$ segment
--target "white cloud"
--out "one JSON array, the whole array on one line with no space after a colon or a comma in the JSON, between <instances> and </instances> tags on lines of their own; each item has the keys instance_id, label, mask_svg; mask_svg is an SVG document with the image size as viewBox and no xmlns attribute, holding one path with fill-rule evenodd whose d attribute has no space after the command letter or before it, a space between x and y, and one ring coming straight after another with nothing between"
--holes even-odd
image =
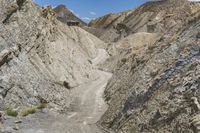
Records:
<instances>
[{"instance_id":1,"label":"white cloud","mask_svg":"<svg viewBox=\"0 0 200 133\"><path fill-rule=\"evenodd\" d=\"M96 13L92 11L88 13L92 14L90 15L96 15Z\"/></svg>"},{"instance_id":2,"label":"white cloud","mask_svg":"<svg viewBox=\"0 0 200 133\"><path fill-rule=\"evenodd\" d=\"M90 21L92 19L88 17L82 17L81 19L88 21Z\"/></svg>"}]
</instances>

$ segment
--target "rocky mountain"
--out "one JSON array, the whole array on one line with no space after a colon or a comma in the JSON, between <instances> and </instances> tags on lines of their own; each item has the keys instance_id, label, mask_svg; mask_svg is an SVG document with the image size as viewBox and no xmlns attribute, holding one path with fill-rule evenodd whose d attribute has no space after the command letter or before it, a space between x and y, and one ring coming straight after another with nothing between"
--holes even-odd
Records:
<instances>
[{"instance_id":1,"label":"rocky mountain","mask_svg":"<svg viewBox=\"0 0 200 133\"><path fill-rule=\"evenodd\" d=\"M86 25L86 23L79 18L73 13L68 9L67 9L65 5L60 5L56 7L52 10L56 13L57 17L57 19L64 23L66 23L70 21L74 21L78 22L82 25Z\"/></svg>"},{"instance_id":2,"label":"rocky mountain","mask_svg":"<svg viewBox=\"0 0 200 133\"><path fill-rule=\"evenodd\" d=\"M49 105L59 110L64 110L68 109L70 101L69 89L75 87L96 77L93 73L93 67L91 64L91 60L97 56L97 48L103 47L105 44L99 39L78 27L70 27L61 23L53 16L51 11L44 13L42 9L34 4L31 0L1 0L0 3L0 74L0 111L4 110L9 107L21 109L21 107L36 105L44 101L49 103Z\"/></svg>"},{"instance_id":3,"label":"rocky mountain","mask_svg":"<svg viewBox=\"0 0 200 133\"><path fill-rule=\"evenodd\" d=\"M80 133L84 132L89 133L102 133L103 131L121 133L161 133L165 132L180 133L198 133L200 130L199 121L200 103L200 68L200 3L183 0L165 0L148 2L135 9L119 13L106 15L90 22L90 24L86 25L63 5L59 6L53 9L52 7L42 8L30 0L0 0L0 132L29 133L41 132L50 133ZM65 25L69 21L79 21L82 25L81 27ZM104 92L104 100L102 97ZM107 44L102 41L108 42Z\"/></svg>"},{"instance_id":4,"label":"rocky mountain","mask_svg":"<svg viewBox=\"0 0 200 133\"><path fill-rule=\"evenodd\" d=\"M85 29L96 36L100 38L106 42L110 42L115 41L115 38L120 35L119 34L118 28L122 28L121 27L125 28L125 30L128 30L122 23L127 16L133 12L134 11L126 11L128 12L124 12L115 14L109 14L105 16L101 17L91 21L89 24L89 28Z\"/></svg>"},{"instance_id":5,"label":"rocky mountain","mask_svg":"<svg viewBox=\"0 0 200 133\"><path fill-rule=\"evenodd\" d=\"M96 19L90 22L90 27L92 27L87 30L103 40L107 42L115 42L131 34L138 32L148 32L153 33L157 32L162 33L169 33L169 29L172 32L176 32L186 20L186 18L190 17L194 13L199 11L199 4L197 3L192 3L186 0L176 0L178 1L170 0L162 0L160 1L152 1L148 2L134 10L131 10L124 12L116 14L109 14L105 16Z\"/></svg>"},{"instance_id":6,"label":"rocky mountain","mask_svg":"<svg viewBox=\"0 0 200 133\"><path fill-rule=\"evenodd\" d=\"M108 109L102 118L99 123L104 127L120 133L131 133L140 132L144 133L171 132L177 133L188 132L199 132L199 82L199 69L198 71L200 55L199 48L199 34L200 22L199 3L184 1L168 0L164 1L148 2L135 10L123 21L130 29L126 36L121 38L115 43L110 44L109 49L108 49L113 56L108 60L106 65L103 65L103 69L111 70L113 72L113 76L107 86L105 92L105 98L109 105Z\"/></svg>"}]
</instances>

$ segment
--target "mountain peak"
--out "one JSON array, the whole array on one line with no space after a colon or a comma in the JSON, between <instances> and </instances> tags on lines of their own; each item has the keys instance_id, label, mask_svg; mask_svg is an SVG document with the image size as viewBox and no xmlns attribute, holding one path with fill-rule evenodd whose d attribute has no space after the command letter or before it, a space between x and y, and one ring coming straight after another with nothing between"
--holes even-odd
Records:
<instances>
[{"instance_id":1,"label":"mountain peak","mask_svg":"<svg viewBox=\"0 0 200 133\"><path fill-rule=\"evenodd\" d=\"M65 7L67 6L60 4L62 5L58 5L58 6L54 8L54 12L56 13L58 17L57 16L58 20L59 20L64 23L66 23L70 21L74 21L78 22L83 25L86 25L86 23L84 22L79 18L71 11L67 8Z\"/></svg>"},{"instance_id":2,"label":"mountain peak","mask_svg":"<svg viewBox=\"0 0 200 133\"><path fill-rule=\"evenodd\" d=\"M66 8L66 6L62 4L61 4L56 7L58 8Z\"/></svg>"}]
</instances>

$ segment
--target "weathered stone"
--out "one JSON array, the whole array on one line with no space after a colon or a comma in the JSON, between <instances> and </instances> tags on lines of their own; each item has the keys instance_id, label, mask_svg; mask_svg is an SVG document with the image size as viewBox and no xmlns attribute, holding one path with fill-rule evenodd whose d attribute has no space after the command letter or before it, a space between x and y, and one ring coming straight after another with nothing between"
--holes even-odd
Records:
<instances>
[{"instance_id":1,"label":"weathered stone","mask_svg":"<svg viewBox=\"0 0 200 133\"><path fill-rule=\"evenodd\" d=\"M200 19L197 19L195 22L186 24L182 18L188 19L189 17L186 15L194 7L200 9L200 3L192 4L187 1L167 1L157 1L147 3L136 9L131 18L130 19L131 13L125 22L128 27L135 32L130 32L127 37L120 39L117 43L113 43L112 47L113 56L106 64L101 67L106 67L115 73L113 76L105 91L105 97L110 107L99 122L106 128L110 128L119 133L130 131L134 128L134 132L142 132L146 133L153 132L195 132L191 127L190 120L194 115L198 115L199 111L199 105L198 101L200 93L199 89L200 85L199 74L200 45L198 37L196 36L200 28ZM152 33L140 32L145 29L140 27L141 23L143 25L153 24L154 25L151 30ZM157 39L156 36L152 37L152 34L156 34L164 36ZM141 18L140 23L136 24L132 21L139 19L137 18ZM198 131L199 126L197 126L199 121L197 119L196 128ZM142 29L135 30L134 27L139 27ZM96 24L103 18L98 18ZM126 62L121 61L125 58ZM93 22L95 27L95 19ZM145 36L142 40L142 36ZM139 14L134 14L136 12Z\"/></svg>"},{"instance_id":2,"label":"weathered stone","mask_svg":"<svg viewBox=\"0 0 200 133\"><path fill-rule=\"evenodd\" d=\"M88 61L94 58L97 53L97 48L104 47L105 45L102 41L78 27L69 27L56 20L49 19L42 17L42 8L38 7L30 0L0 0L0 43L0 68L0 109L4 110L8 107L18 107L41 104L42 100L52 105L55 105L58 110L65 110L70 104L69 90L65 88L77 86L89 80L85 75L89 75L91 79L96 77L95 76L92 71L93 67ZM70 85L63 84L63 81L64 81ZM9 9L10 7L14 8L13 10Z\"/></svg>"},{"instance_id":3,"label":"weathered stone","mask_svg":"<svg viewBox=\"0 0 200 133\"><path fill-rule=\"evenodd\" d=\"M22 120L18 120L14 122L17 124L22 123Z\"/></svg>"}]
</instances>

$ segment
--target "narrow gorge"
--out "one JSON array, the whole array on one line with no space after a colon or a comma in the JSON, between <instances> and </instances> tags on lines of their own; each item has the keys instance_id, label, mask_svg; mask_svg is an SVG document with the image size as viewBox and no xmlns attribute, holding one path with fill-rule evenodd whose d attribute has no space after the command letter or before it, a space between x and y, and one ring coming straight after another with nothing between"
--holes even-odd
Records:
<instances>
[{"instance_id":1,"label":"narrow gorge","mask_svg":"<svg viewBox=\"0 0 200 133\"><path fill-rule=\"evenodd\" d=\"M51 6L41 7L31 0L0 0L0 133L166 133L200 133L200 103L200 6L200 2L184 0L169 0L149 1L137 8L119 13L112 13L92 20L88 24L82 20L63 4L56 7Z\"/></svg>"}]
</instances>

